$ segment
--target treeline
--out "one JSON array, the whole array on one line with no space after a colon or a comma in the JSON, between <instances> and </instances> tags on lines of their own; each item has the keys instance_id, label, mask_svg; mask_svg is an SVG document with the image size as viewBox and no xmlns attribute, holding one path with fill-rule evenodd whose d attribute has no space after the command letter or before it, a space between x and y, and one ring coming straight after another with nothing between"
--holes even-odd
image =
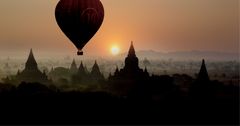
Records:
<instances>
[{"instance_id":1,"label":"treeline","mask_svg":"<svg viewBox=\"0 0 240 126\"><path fill-rule=\"evenodd\" d=\"M17 123L26 124L39 123L46 124L67 124L71 123L78 124L145 124L239 124L239 92L238 87L222 85L214 81L209 83L210 87L209 87L204 84L205 88L197 86L195 87L191 87L189 93L184 92L175 85L170 85L167 83L171 83L171 78L167 76L160 78L156 78L151 81L165 82L166 84L162 83L156 84L152 83L139 83L138 86L133 86L127 95L116 95L113 93L105 91L97 92L64 91L52 85L45 85L37 83L28 83L22 82L20 85L16 86L9 84L0 84L0 90L1 114L4 115L0 123L7 123L13 124Z\"/></svg>"}]
</instances>

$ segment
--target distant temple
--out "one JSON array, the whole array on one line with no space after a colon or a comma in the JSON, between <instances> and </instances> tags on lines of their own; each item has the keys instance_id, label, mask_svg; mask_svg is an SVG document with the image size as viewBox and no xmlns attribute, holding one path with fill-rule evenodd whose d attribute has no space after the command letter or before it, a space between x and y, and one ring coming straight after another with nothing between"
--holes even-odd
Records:
<instances>
[{"instance_id":1,"label":"distant temple","mask_svg":"<svg viewBox=\"0 0 240 126\"><path fill-rule=\"evenodd\" d=\"M78 69L77 73L72 76L72 83L75 84L95 84L99 82L100 81L106 80L105 79L103 75L100 70L99 66L98 65L96 60L95 62L90 73L88 72L86 66L85 68L82 62L81 63Z\"/></svg>"},{"instance_id":2,"label":"distant temple","mask_svg":"<svg viewBox=\"0 0 240 126\"><path fill-rule=\"evenodd\" d=\"M71 78L73 74L74 75L78 73L78 68L75 60L74 58L69 68L61 67L52 68L50 72L48 73L48 77L56 83L61 85L65 85L70 83L71 82Z\"/></svg>"},{"instance_id":3,"label":"distant temple","mask_svg":"<svg viewBox=\"0 0 240 126\"><path fill-rule=\"evenodd\" d=\"M4 66L3 70L5 71L7 75L10 75L11 71L11 66L10 68L9 63L6 63Z\"/></svg>"},{"instance_id":4,"label":"distant temple","mask_svg":"<svg viewBox=\"0 0 240 126\"><path fill-rule=\"evenodd\" d=\"M81 62L79 67L77 73L72 75L71 80L72 82L70 83L75 84L82 84L88 80L89 78L88 79L88 74L85 69L82 62Z\"/></svg>"},{"instance_id":5,"label":"distant temple","mask_svg":"<svg viewBox=\"0 0 240 126\"><path fill-rule=\"evenodd\" d=\"M91 79L96 80L104 80L104 76L103 75L100 71L100 69L97 63L97 61L95 61L94 66L93 64L92 70L90 74Z\"/></svg>"},{"instance_id":6,"label":"distant temple","mask_svg":"<svg viewBox=\"0 0 240 126\"><path fill-rule=\"evenodd\" d=\"M78 69L74 58L72 62L72 63L69 70L70 70L70 72L74 74L77 73Z\"/></svg>"},{"instance_id":7,"label":"distant temple","mask_svg":"<svg viewBox=\"0 0 240 126\"><path fill-rule=\"evenodd\" d=\"M18 71L17 76L16 74L15 80L17 83L26 82L37 82L42 83L44 84L49 82L48 78L45 72L41 72L38 68L38 65L34 57L32 49L31 48L29 56L25 65L25 69L22 71Z\"/></svg>"}]
</instances>

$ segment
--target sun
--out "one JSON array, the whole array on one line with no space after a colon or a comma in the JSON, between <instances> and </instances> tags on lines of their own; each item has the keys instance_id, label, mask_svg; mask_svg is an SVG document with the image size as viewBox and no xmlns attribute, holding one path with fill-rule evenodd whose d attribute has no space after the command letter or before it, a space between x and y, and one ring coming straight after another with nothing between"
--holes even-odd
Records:
<instances>
[{"instance_id":1,"label":"sun","mask_svg":"<svg viewBox=\"0 0 240 126\"><path fill-rule=\"evenodd\" d=\"M118 55L120 51L119 47L117 46L112 46L111 49L111 54L114 55Z\"/></svg>"}]
</instances>

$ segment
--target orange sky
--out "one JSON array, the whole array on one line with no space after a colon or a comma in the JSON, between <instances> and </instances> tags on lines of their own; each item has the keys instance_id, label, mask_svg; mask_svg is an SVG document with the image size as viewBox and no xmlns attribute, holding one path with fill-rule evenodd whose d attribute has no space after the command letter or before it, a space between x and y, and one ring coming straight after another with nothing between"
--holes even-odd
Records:
<instances>
[{"instance_id":1,"label":"orange sky","mask_svg":"<svg viewBox=\"0 0 240 126\"><path fill-rule=\"evenodd\" d=\"M136 50L148 50L150 49L163 52L196 50L211 51L234 52L238 52L239 46L239 1L237 0L101 0L105 8L105 18L102 26L99 31L89 43L85 46L84 51L86 55L99 55L106 56L110 55L109 50L112 45L119 45L121 52L127 51L131 40L133 40L135 45ZM0 49L2 54L28 52L31 47L39 53L50 55L57 53L61 53L72 56L72 55L76 55L76 48L61 31L57 25L55 19L55 7L58 1L59 0L0 0Z\"/></svg>"}]
</instances>

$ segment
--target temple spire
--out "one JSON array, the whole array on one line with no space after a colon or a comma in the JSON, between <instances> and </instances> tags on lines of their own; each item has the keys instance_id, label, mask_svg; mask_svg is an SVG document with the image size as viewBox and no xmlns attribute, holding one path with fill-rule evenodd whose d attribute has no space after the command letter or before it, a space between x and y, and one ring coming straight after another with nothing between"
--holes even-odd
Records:
<instances>
[{"instance_id":1,"label":"temple spire","mask_svg":"<svg viewBox=\"0 0 240 126\"><path fill-rule=\"evenodd\" d=\"M133 45L133 41L131 41L131 45L128 53L128 57L136 57L135 50Z\"/></svg>"},{"instance_id":2,"label":"temple spire","mask_svg":"<svg viewBox=\"0 0 240 126\"><path fill-rule=\"evenodd\" d=\"M133 43L132 41L129 49L128 55L125 60L125 65L124 69L127 70L134 71L139 70L139 65L138 67L139 62L137 57L135 51L133 44Z\"/></svg>"},{"instance_id":3,"label":"temple spire","mask_svg":"<svg viewBox=\"0 0 240 126\"><path fill-rule=\"evenodd\" d=\"M118 66L116 66L116 70L115 70L114 74L117 75L119 74L119 70Z\"/></svg>"},{"instance_id":4,"label":"temple spire","mask_svg":"<svg viewBox=\"0 0 240 126\"><path fill-rule=\"evenodd\" d=\"M96 59L95 62L92 68L91 74L97 73L97 74L101 73L98 65Z\"/></svg>"},{"instance_id":5,"label":"temple spire","mask_svg":"<svg viewBox=\"0 0 240 126\"><path fill-rule=\"evenodd\" d=\"M208 74L205 63L205 61L203 58L201 68L199 73L198 76L197 80L200 81L209 81L210 80Z\"/></svg>"},{"instance_id":6,"label":"temple spire","mask_svg":"<svg viewBox=\"0 0 240 126\"><path fill-rule=\"evenodd\" d=\"M144 72L148 72L146 65L144 71Z\"/></svg>"},{"instance_id":7,"label":"temple spire","mask_svg":"<svg viewBox=\"0 0 240 126\"><path fill-rule=\"evenodd\" d=\"M92 68L91 74L90 75L92 79L100 80L104 79L104 77L100 71L99 64L98 66L96 59L95 62Z\"/></svg>"},{"instance_id":8,"label":"temple spire","mask_svg":"<svg viewBox=\"0 0 240 126\"><path fill-rule=\"evenodd\" d=\"M74 67L75 69L76 65L75 59L73 59L71 66L72 69Z\"/></svg>"},{"instance_id":9,"label":"temple spire","mask_svg":"<svg viewBox=\"0 0 240 126\"><path fill-rule=\"evenodd\" d=\"M82 62L81 60L81 63L79 67L78 72L81 73L85 74L86 72Z\"/></svg>"},{"instance_id":10,"label":"temple spire","mask_svg":"<svg viewBox=\"0 0 240 126\"><path fill-rule=\"evenodd\" d=\"M75 73L76 71L77 73L77 66L74 58L70 67L70 71Z\"/></svg>"},{"instance_id":11,"label":"temple spire","mask_svg":"<svg viewBox=\"0 0 240 126\"><path fill-rule=\"evenodd\" d=\"M25 68L28 69L38 69L36 60L35 60L32 49L31 48L29 55L29 56L25 65Z\"/></svg>"}]
</instances>

